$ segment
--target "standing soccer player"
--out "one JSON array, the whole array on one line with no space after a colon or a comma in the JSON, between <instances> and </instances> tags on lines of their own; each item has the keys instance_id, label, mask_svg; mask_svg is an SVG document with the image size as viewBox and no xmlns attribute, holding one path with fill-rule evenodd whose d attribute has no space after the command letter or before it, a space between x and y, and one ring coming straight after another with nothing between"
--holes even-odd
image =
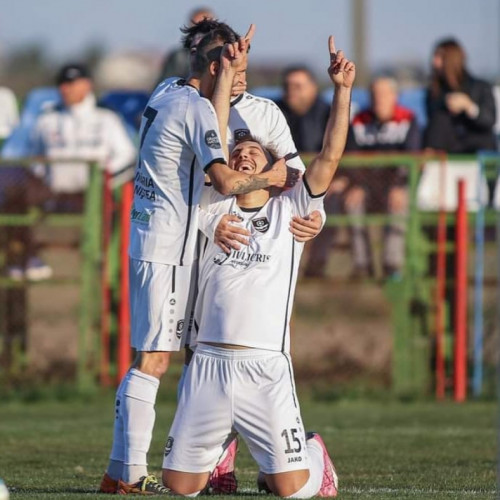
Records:
<instances>
[{"instance_id":1,"label":"standing soccer player","mask_svg":"<svg viewBox=\"0 0 500 500\"><path fill-rule=\"evenodd\" d=\"M187 81L176 79L167 80L158 86L147 105L141 125L139 158L136 172L134 201L131 213L130 268L131 344L139 352L136 360L117 390L113 444L108 468L100 487L101 492L128 494L164 494L168 492L147 471L147 454L151 440L155 417L154 407L160 379L168 368L171 352L180 349L198 222L198 205L206 172L215 188L223 194L237 194L268 186L284 186L288 179L284 162L279 162L268 172L251 176L233 171L226 164L225 134L231 88L235 73L245 64L247 48L253 32L253 26L246 38L237 41L231 32L221 29L211 32L200 41L192 74ZM220 115L216 116L210 97L215 102Z\"/></svg>"},{"instance_id":2,"label":"standing soccer player","mask_svg":"<svg viewBox=\"0 0 500 500\"><path fill-rule=\"evenodd\" d=\"M235 76L233 83L227 135L230 150L236 142L249 135L259 140L264 147L272 152L275 157L286 159L287 166L305 172L305 167L298 153L285 117L280 109L272 100L255 96L247 92L247 65L241 67ZM200 228L226 252L232 248L239 249L241 244L246 244L247 232L230 223L237 222L235 217L228 214L217 219L202 216L200 220ZM182 42L184 48L190 51L192 59L196 53L197 45L203 36L213 30L222 27L232 30L236 38L240 36L226 24L214 19L205 19L195 24L181 29L184 35ZM298 241L307 241L318 234L326 217L315 211L306 218L295 217L291 222L291 229Z\"/></svg>"},{"instance_id":3,"label":"standing soccer player","mask_svg":"<svg viewBox=\"0 0 500 500\"><path fill-rule=\"evenodd\" d=\"M238 433L244 438L269 490L278 496L293 498L328 497L337 495L337 475L323 441L318 434L305 434L296 395L289 352L289 323L302 246L287 230L291 216L304 214L320 206L338 165L346 143L351 93L356 66L345 58L342 51L337 52L330 36L330 77L335 86L335 94L321 150L295 187L273 198L267 188L247 194L223 199L215 194L208 210L214 213L233 213L252 234L247 248L223 254L214 243L208 243L200 263L200 288L196 310L198 330L197 347L189 369L165 450L163 483L177 494L196 496L204 487L226 444ZM272 160L259 142L248 138L233 149L230 158L230 168L252 176L271 168Z\"/></svg>"}]
</instances>

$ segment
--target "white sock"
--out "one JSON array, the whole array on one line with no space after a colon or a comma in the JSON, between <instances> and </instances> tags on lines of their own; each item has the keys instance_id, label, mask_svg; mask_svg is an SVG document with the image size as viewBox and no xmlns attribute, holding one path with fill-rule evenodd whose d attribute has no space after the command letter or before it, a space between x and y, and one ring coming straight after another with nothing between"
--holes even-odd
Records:
<instances>
[{"instance_id":1,"label":"white sock","mask_svg":"<svg viewBox=\"0 0 500 500\"><path fill-rule=\"evenodd\" d=\"M116 481L122 478L122 474L124 457L124 440L123 417L121 411L121 406L123 403L123 388L126 382L128 375L128 372L122 380L117 390L115 400L115 416L112 448L110 455L110 459L106 473Z\"/></svg>"},{"instance_id":2,"label":"white sock","mask_svg":"<svg viewBox=\"0 0 500 500\"><path fill-rule=\"evenodd\" d=\"M308 440L306 444L308 453L310 477L304 486L300 490L285 498L299 498L303 499L310 498L317 495L320 490L323 478L324 463L323 456L323 451L320 445L315 440Z\"/></svg>"},{"instance_id":3,"label":"white sock","mask_svg":"<svg viewBox=\"0 0 500 500\"><path fill-rule=\"evenodd\" d=\"M179 401L185 381L186 375L189 365L185 364L184 364L182 368L182 370L177 389L177 401Z\"/></svg>"},{"instance_id":4,"label":"white sock","mask_svg":"<svg viewBox=\"0 0 500 500\"><path fill-rule=\"evenodd\" d=\"M154 406L159 385L159 379L132 368L123 386L123 394L121 406L121 411L123 416L124 438L124 461L123 480L128 483L135 483L143 476L147 475L147 455L150 446L155 419L155 410Z\"/></svg>"}]
</instances>

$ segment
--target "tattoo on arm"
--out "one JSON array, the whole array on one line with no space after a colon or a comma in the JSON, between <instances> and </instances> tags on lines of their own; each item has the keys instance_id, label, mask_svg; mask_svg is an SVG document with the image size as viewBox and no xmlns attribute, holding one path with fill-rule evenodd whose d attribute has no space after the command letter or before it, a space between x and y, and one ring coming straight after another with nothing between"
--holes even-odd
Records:
<instances>
[{"instance_id":1,"label":"tattoo on arm","mask_svg":"<svg viewBox=\"0 0 500 500\"><path fill-rule=\"evenodd\" d=\"M248 179L240 180L236 182L228 194L232 195L243 194L253 191L266 188L270 186L268 179L260 177L254 176L249 176Z\"/></svg>"}]
</instances>

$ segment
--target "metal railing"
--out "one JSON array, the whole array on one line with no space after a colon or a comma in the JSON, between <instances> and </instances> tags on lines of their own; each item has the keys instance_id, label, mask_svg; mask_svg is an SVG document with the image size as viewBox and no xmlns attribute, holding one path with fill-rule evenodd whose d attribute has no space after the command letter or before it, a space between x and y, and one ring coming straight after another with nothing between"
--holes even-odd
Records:
<instances>
[{"instance_id":1,"label":"metal railing","mask_svg":"<svg viewBox=\"0 0 500 500\"><path fill-rule=\"evenodd\" d=\"M102 228L103 172L96 162L86 161L89 171L89 183L84 195L84 206L82 214L46 213L39 206L31 205L27 201L25 213L3 213L0 205L0 231L5 234L5 227L24 227L28 230L38 227L71 227L80 229L79 252L82 260L80 275L77 280L70 278L56 278L42 281L44 285L79 284L80 290L78 359L77 366L77 382L80 389L86 390L94 386L99 363L99 329L101 294L100 286L102 258ZM16 297L27 305L26 296L28 287L37 285L26 280L13 280L4 275L0 277L0 339L2 339L0 355L3 360L0 370L0 374L7 376L14 370L22 370L30 362L19 354L26 335L26 331L13 331L9 326L9 317L12 313L12 308L7 307ZM49 163L48 159L32 158L24 158L13 160L0 160L0 172L6 168L29 169L35 163ZM0 267L6 268L6 242L4 237L0 249ZM57 160L50 160L51 165L58 164ZM6 185L0 186L0 190L6 189ZM65 163L73 161L65 159ZM26 306L24 314L28 314Z\"/></svg>"},{"instance_id":2,"label":"metal railing","mask_svg":"<svg viewBox=\"0 0 500 500\"><path fill-rule=\"evenodd\" d=\"M125 209L120 212L121 222L112 224L107 211L106 194L109 189L101 169L94 162L90 167L90 180L86 193L83 214L46 214L37 206L29 206L26 213L10 214L0 213L0 231L9 226L34 227L38 225L76 227L81 229L80 251L82 264L79 282L81 297L79 312L79 339L77 373L77 384L84 391L95 387L99 380L103 383L112 381L118 363L122 372L131 356L128 341L129 325L126 254L127 242L122 241L129 223L128 208L133 191L128 183L122 202ZM437 276L429 271L429 255L434 252L448 254L454 251L454 242L429 240L425 226L438 226L442 229L455 223L454 214L443 211L423 212L418 207L418 190L423 167L428 161L438 161L445 169L446 155L396 154L348 154L342 159L341 169L383 169L396 167L406 170L409 207L406 215L399 217L406 223L405 240L405 260L400 279L385 281L384 288L392 307L393 341L392 372L392 385L394 393L401 396L430 394L434 376L431 363L437 332L441 323L445 338L445 356L450 357L451 332L450 319L446 317L451 305L438 292L444 276ZM5 331L5 318L8 293L25 290L30 285L27 281L17 282L0 276L0 337L4 343L0 355L5 357L6 349L19 353L23 346L8 345L10 333ZM111 267L121 269L120 312L112 311L103 277ZM497 213L491 208L482 206L478 212L468 214L470 222L483 228L497 223ZM356 217L356 221L371 226L380 226L394 219L394 215L378 213ZM330 227L350 226L354 219L348 214L328 215L326 224ZM499 163L498 155L491 155L480 165L486 176L494 176ZM26 168L32 165L33 158L13 161L0 161L0 169L15 166ZM476 332L474 359L482 363L482 341ZM474 393L478 394L483 375L481 369L477 367L474 377ZM475 300L476 314L482 313L481 301ZM471 157L450 157L454 161L470 161ZM484 280L476 275L476 287L482 288ZM109 241L114 241L114 252L108 252ZM64 280L53 279L53 285L63 284ZM119 325L110 335L111 323ZM2 249L0 245L0 264L4 263ZM312 158L305 154L306 163ZM481 242L476 238L479 251Z\"/></svg>"}]
</instances>

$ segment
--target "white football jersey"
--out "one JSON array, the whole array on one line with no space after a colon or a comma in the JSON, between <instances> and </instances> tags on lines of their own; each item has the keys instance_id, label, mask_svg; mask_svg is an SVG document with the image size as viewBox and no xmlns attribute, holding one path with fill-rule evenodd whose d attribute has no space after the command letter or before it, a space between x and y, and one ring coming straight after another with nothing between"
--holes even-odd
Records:
<instances>
[{"instance_id":1,"label":"white football jersey","mask_svg":"<svg viewBox=\"0 0 500 500\"><path fill-rule=\"evenodd\" d=\"M258 140L261 145L268 150L277 158L286 158L288 166L304 172L305 166L297 151L287 122L281 110L272 100L254 96L245 92L231 102L227 135L230 152L238 140L249 135ZM205 196L203 196L199 206L203 209L200 213L200 227L205 235L212 240L218 223L222 216L209 215L205 210ZM206 188L210 193L210 184ZM324 222L327 215L323 215Z\"/></svg>"},{"instance_id":2,"label":"white football jersey","mask_svg":"<svg viewBox=\"0 0 500 500\"><path fill-rule=\"evenodd\" d=\"M131 230L129 254L134 259L173 265L188 265L192 263L198 227L198 208L204 181L204 173L214 162L225 163L215 110L209 100L200 96L199 91L180 78L171 78L161 83L151 96L142 119L140 134L140 150L135 179L133 207L131 213Z\"/></svg>"},{"instance_id":3,"label":"white football jersey","mask_svg":"<svg viewBox=\"0 0 500 500\"><path fill-rule=\"evenodd\" d=\"M249 211L239 207L235 197L223 198L212 189L212 201L206 209L211 214L233 214L241 218L241 226L251 232L249 246L244 246L238 251L234 250L228 255L212 242L206 240L199 260L199 290L196 305L194 327L198 342L216 342L269 350L289 352L289 326L300 258L304 244L296 241L289 229L290 219L297 214L303 216L323 206L323 196L312 197L304 180L300 181L295 187L272 198L260 209Z\"/></svg>"},{"instance_id":4,"label":"white football jersey","mask_svg":"<svg viewBox=\"0 0 500 500\"><path fill-rule=\"evenodd\" d=\"M288 166L305 172L305 167L297 151L287 122L281 110L272 100L254 96L245 92L232 101L229 115L228 134L227 134L230 152L238 139L245 136L251 135L277 158L286 158Z\"/></svg>"}]
</instances>

